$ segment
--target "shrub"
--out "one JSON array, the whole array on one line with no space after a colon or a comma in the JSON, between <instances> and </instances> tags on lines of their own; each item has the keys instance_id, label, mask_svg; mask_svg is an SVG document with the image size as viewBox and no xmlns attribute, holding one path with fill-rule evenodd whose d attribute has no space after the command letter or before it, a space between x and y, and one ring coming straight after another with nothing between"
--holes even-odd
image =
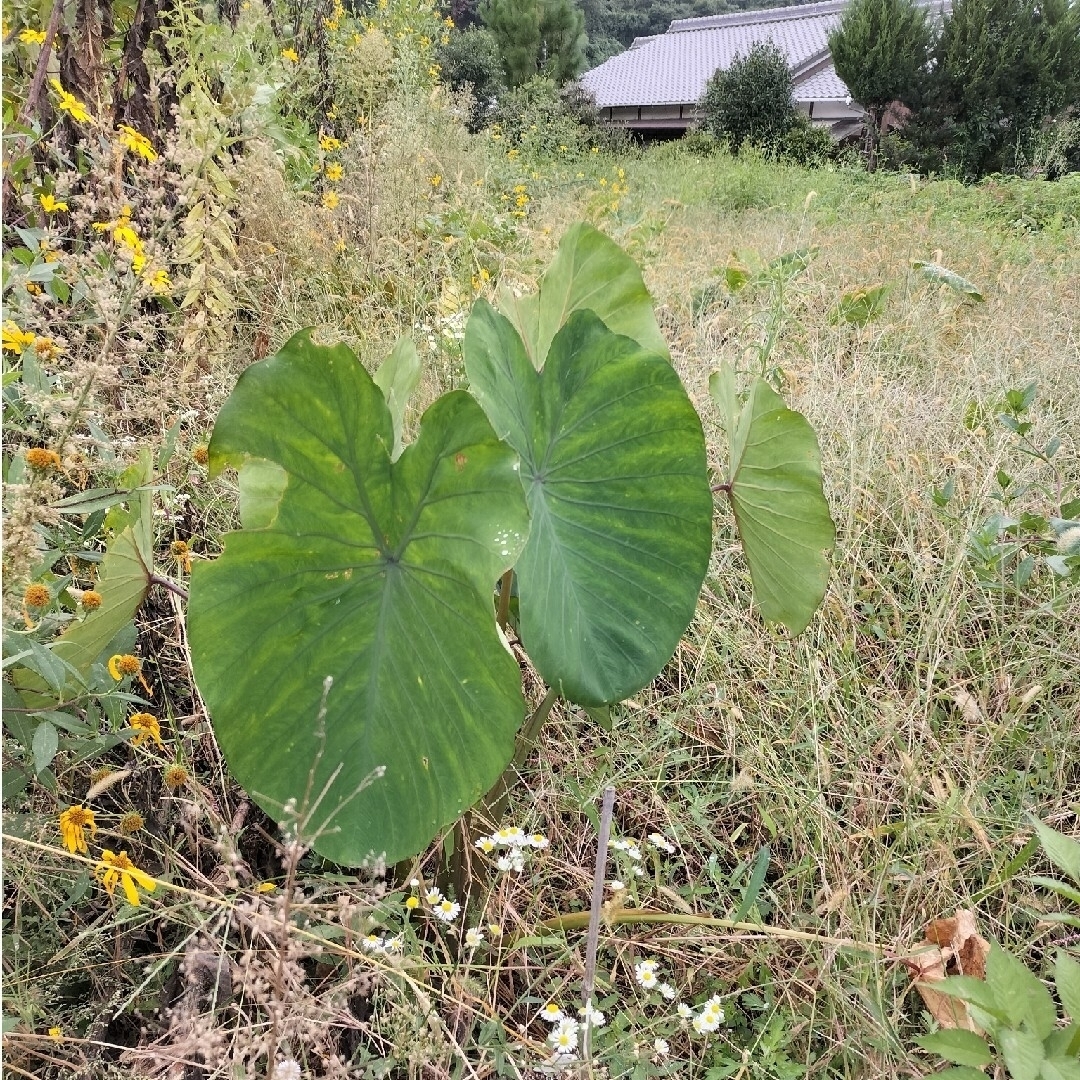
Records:
<instances>
[{"instance_id":1,"label":"shrub","mask_svg":"<svg viewBox=\"0 0 1080 1080\"><path fill-rule=\"evenodd\" d=\"M705 127L719 139L726 139L736 154L746 141L776 152L782 138L795 121L796 113L792 96L792 76L783 53L771 42L758 42L753 45L745 57L738 56L727 70L718 70L709 81L702 103L705 114Z\"/></svg>"},{"instance_id":2,"label":"shrub","mask_svg":"<svg viewBox=\"0 0 1080 1080\"><path fill-rule=\"evenodd\" d=\"M579 151L595 146L612 147L625 144L626 136L623 132L613 132L601 126L593 100L576 82L560 89L552 79L539 76L503 94L493 112L493 117L510 146L522 147L530 152L554 156L564 147Z\"/></svg>"},{"instance_id":3,"label":"shrub","mask_svg":"<svg viewBox=\"0 0 1080 1080\"><path fill-rule=\"evenodd\" d=\"M456 91L469 87L474 99L467 123L469 130L475 133L485 126L490 119L494 100L504 87L503 70L497 41L489 30L472 28L464 32L454 31L438 54L442 80Z\"/></svg>"},{"instance_id":4,"label":"shrub","mask_svg":"<svg viewBox=\"0 0 1080 1080\"><path fill-rule=\"evenodd\" d=\"M1069 173L1080 172L1080 109L1073 107L1058 116L1046 119L1043 124L1034 146L1031 171L1034 176L1052 180L1056 180Z\"/></svg>"},{"instance_id":5,"label":"shrub","mask_svg":"<svg viewBox=\"0 0 1080 1080\"><path fill-rule=\"evenodd\" d=\"M835 157L836 148L828 129L814 125L805 115L798 113L793 123L783 135L777 145L777 152L783 158L797 164L809 167L820 167Z\"/></svg>"}]
</instances>

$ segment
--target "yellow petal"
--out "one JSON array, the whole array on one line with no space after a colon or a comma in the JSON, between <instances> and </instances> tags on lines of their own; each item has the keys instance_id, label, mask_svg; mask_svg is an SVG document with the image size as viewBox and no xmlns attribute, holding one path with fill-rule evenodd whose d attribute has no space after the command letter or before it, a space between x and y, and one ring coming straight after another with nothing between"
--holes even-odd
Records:
<instances>
[{"instance_id":1,"label":"yellow petal","mask_svg":"<svg viewBox=\"0 0 1080 1080\"><path fill-rule=\"evenodd\" d=\"M157 883L155 879L138 869L133 867L129 873L145 891L150 892L155 891Z\"/></svg>"},{"instance_id":2,"label":"yellow petal","mask_svg":"<svg viewBox=\"0 0 1080 1080\"><path fill-rule=\"evenodd\" d=\"M140 902L140 897L133 881L131 873L125 872L120 875L122 885L128 902L133 906L139 906Z\"/></svg>"}]
</instances>

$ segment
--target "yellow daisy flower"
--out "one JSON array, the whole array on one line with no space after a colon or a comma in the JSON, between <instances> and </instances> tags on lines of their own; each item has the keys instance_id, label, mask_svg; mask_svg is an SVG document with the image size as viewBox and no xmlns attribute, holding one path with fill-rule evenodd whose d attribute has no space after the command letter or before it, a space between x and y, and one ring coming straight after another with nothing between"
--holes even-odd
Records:
<instances>
[{"instance_id":1,"label":"yellow daisy flower","mask_svg":"<svg viewBox=\"0 0 1080 1080\"><path fill-rule=\"evenodd\" d=\"M102 852L102 859L95 871L96 876L112 897L116 884L119 879L129 904L136 906L140 905L140 898L136 885L148 892L153 892L156 888L157 882L151 877L135 867L124 850L117 854L107 849Z\"/></svg>"}]
</instances>

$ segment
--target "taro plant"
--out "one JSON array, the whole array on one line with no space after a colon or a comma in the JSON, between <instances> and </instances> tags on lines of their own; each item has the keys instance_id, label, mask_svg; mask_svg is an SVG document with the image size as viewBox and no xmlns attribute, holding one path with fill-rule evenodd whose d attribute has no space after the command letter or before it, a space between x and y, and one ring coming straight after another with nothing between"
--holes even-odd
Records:
<instances>
[{"instance_id":1,"label":"taro plant","mask_svg":"<svg viewBox=\"0 0 1080 1080\"><path fill-rule=\"evenodd\" d=\"M372 378L346 346L320 347L304 332L243 374L217 419L209 449L211 474L238 469L241 530L226 537L222 556L193 572L188 624L195 674L233 774L270 814L296 805L306 842L343 865L414 855L496 786L519 746L528 744L557 697L594 709L618 702L647 684L669 660L692 617L711 555L713 502L702 424L669 359L641 274L631 259L597 230L581 223L567 233L536 294L474 305L462 349L470 390L451 390L426 410L413 443L402 443L406 402L420 372L414 349L404 343ZM822 598L833 531L823 496L816 442L768 388L755 387L742 410L729 379L727 405L735 416L732 477L721 486L731 497L765 615L800 631ZM506 645L512 630L550 691L527 722L518 657ZM789 491L792 467L811 486Z\"/></svg>"}]
</instances>

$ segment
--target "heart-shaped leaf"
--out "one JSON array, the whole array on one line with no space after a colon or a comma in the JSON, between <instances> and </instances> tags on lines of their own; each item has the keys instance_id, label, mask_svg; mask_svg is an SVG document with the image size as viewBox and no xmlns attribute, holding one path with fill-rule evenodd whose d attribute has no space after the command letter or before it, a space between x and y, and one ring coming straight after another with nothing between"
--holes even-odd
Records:
<instances>
[{"instance_id":1,"label":"heart-shaped leaf","mask_svg":"<svg viewBox=\"0 0 1080 1080\"><path fill-rule=\"evenodd\" d=\"M585 706L618 702L651 680L670 658L693 613L710 556L712 503L700 420L667 358L609 330L593 311L576 311L553 338L543 370L536 372L512 323L479 300L466 328L464 356L471 387L497 431L521 455L521 474L532 518L529 540L516 567L522 641L543 677L569 699Z\"/></svg>"},{"instance_id":2,"label":"heart-shaped leaf","mask_svg":"<svg viewBox=\"0 0 1080 1080\"><path fill-rule=\"evenodd\" d=\"M591 310L614 332L634 339L647 351L668 355L668 347L656 321L651 299L637 264L618 245L589 224L582 222L571 227L563 236L556 256L541 280L538 293L519 298L504 290L499 305L506 311L525 345L526 351L537 370L544 366L553 337L576 310Z\"/></svg>"},{"instance_id":3,"label":"heart-shaped leaf","mask_svg":"<svg viewBox=\"0 0 1080 1080\"><path fill-rule=\"evenodd\" d=\"M190 640L197 679L213 718L218 738L234 776L278 820L284 803L293 798L318 852L349 865L380 854L392 862L417 852L493 785L513 755L515 733L524 716L518 665L498 635L492 601L493 584L513 563L528 534L527 513L514 453L496 438L477 403L461 390L443 396L422 417L418 439L393 463L394 423L380 390L347 347L319 348L302 332L276 355L246 370L219 416L209 450L212 473L230 465L261 474L255 527L228 536L220 559L194 568L189 612ZM318 716L328 676L324 719Z\"/></svg>"},{"instance_id":4,"label":"heart-shaped leaf","mask_svg":"<svg viewBox=\"0 0 1080 1080\"><path fill-rule=\"evenodd\" d=\"M757 380L734 426L729 423L730 454L727 489L761 613L766 619L783 623L793 634L801 633L822 601L828 582L835 531L823 490L819 446L813 428L800 413L790 410L764 380ZM710 384L714 399L726 417L732 414L732 378L715 372Z\"/></svg>"}]
</instances>

